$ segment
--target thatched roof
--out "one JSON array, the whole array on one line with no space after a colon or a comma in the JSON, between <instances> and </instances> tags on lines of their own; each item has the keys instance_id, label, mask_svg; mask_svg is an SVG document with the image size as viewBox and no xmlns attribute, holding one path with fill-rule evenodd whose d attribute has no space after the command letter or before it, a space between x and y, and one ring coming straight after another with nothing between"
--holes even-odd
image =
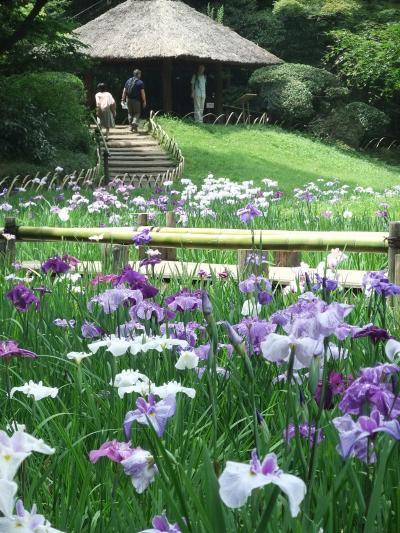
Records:
<instances>
[{"instance_id":1,"label":"thatched roof","mask_svg":"<svg viewBox=\"0 0 400 533\"><path fill-rule=\"evenodd\" d=\"M242 37L226 26L217 23L179 0L127 0L76 30L77 37L88 47L87 52L91 57L103 60L140 60L174 58L220 62L239 65L268 65L280 63L280 59L252 42Z\"/></svg>"}]
</instances>

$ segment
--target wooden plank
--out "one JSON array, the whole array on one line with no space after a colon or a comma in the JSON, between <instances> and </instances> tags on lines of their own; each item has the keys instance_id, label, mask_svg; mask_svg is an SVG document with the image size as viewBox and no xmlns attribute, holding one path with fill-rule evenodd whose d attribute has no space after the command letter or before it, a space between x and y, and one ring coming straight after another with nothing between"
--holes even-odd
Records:
<instances>
[{"instance_id":1,"label":"wooden plank","mask_svg":"<svg viewBox=\"0 0 400 533\"><path fill-rule=\"evenodd\" d=\"M166 279L188 276L198 279L200 277L198 274L199 270L204 270L208 272L217 274L227 271L234 277L237 278L238 274L237 266L229 264L218 264L187 262L170 261L164 261L154 266L154 275L162 277ZM296 270L289 267L269 267L269 279L273 282L285 286L296 280ZM339 270L338 275L339 283L346 288L354 288L358 289L362 288L362 280L366 271L352 270ZM70 270L81 273L100 273L102 270L101 261L84 262ZM21 263L23 269L40 272L41 262L37 261L25 261ZM129 262L133 269L146 273L151 274L153 270L149 267L145 267L139 268L139 262ZM315 273L317 269L309 269L310 275Z\"/></svg>"}]
</instances>

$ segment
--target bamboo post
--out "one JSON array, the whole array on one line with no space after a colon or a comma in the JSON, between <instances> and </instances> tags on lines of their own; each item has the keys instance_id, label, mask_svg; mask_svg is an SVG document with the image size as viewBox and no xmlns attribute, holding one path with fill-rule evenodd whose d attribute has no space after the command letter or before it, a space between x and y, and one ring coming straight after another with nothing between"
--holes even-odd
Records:
<instances>
[{"instance_id":1,"label":"bamboo post","mask_svg":"<svg viewBox=\"0 0 400 533\"><path fill-rule=\"evenodd\" d=\"M167 261L176 261L177 255L177 253L176 248L158 248L161 253L160 259ZM177 227L176 226L176 219L175 214L173 211L170 211L166 212L166 227L173 228Z\"/></svg>"},{"instance_id":2,"label":"bamboo post","mask_svg":"<svg viewBox=\"0 0 400 533\"><path fill-rule=\"evenodd\" d=\"M15 260L16 250L15 239L7 239L8 235L17 235L17 230L16 219L13 217L6 217L5 220L3 232L3 235L0 239L0 267L5 268L9 267Z\"/></svg>"},{"instance_id":3,"label":"bamboo post","mask_svg":"<svg viewBox=\"0 0 400 533\"><path fill-rule=\"evenodd\" d=\"M137 222L138 226L147 226L148 224L148 214L146 213L141 213L138 215ZM146 258L146 251L144 247L140 246L139 245L138 250L139 260Z\"/></svg>"},{"instance_id":4,"label":"bamboo post","mask_svg":"<svg viewBox=\"0 0 400 533\"><path fill-rule=\"evenodd\" d=\"M297 251L292 252L280 251L275 251L274 254L274 262L276 266L281 267L295 267L300 266L301 260L301 252Z\"/></svg>"}]
</instances>

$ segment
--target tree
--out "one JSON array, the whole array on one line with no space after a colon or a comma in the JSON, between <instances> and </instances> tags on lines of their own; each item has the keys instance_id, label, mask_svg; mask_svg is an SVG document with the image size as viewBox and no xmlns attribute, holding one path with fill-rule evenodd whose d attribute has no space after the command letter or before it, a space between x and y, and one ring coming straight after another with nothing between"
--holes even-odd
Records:
<instances>
[{"instance_id":1,"label":"tree","mask_svg":"<svg viewBox=\"0 0 400 533\"><path fill-rule=\"evenodd\" d=\"M80 43L72 35L72 31L75 25L65 14L66 0L37 0L33 1L21 0L4 0L0 10L0 26L2 30L0 38L0 70L6 74L29 70L51 69L62 70L75 70L82 64L83 55Z\"/></svg>"},{"instance_id":2,"label":"tree","mask_svg":"<svg viewBox=\"0 0 400 533\"><path fill-rule=\"evenodd\" d=\"M347 81L350 86L363 90L367 93L370 100L382 98L389 99L400 92L400 23L391 23L367 28L356 34L347 30L336 31L332 32L334 42L326 55L326 60L339 75Z\"/></svg>"}]
</instances>

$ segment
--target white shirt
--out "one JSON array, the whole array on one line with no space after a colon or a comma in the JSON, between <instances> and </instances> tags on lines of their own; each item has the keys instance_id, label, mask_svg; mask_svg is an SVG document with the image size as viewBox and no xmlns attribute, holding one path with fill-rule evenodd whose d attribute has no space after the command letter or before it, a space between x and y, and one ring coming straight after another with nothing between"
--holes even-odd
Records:
<instances>
[{"instance_id":1,"label":"white shirt","mask_svg":"<svg viewBox=\"0 0 400 533\"><path fill-rule=\"evenodd\" d=\"M205 97L206 95L206 76L203 74L197 74L199 75L194 74L192 77L191 83L193 87L194 95L199 96Z\"/></svg>"}]
</instances>

